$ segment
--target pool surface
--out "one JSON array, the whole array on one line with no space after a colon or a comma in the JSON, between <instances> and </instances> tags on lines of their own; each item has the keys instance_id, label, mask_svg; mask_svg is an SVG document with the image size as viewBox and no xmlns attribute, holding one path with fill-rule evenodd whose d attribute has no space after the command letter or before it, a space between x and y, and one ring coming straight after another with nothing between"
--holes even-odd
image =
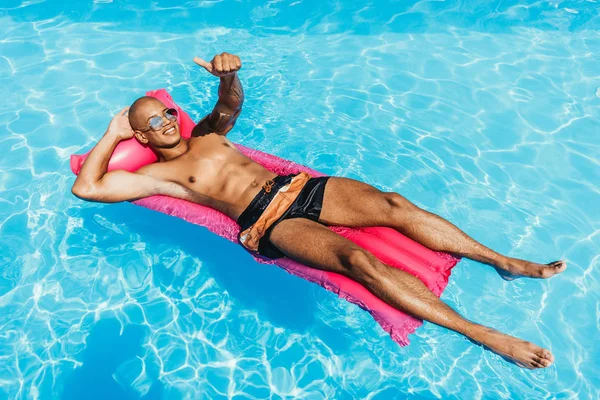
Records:
<instances>
[{"instance_id":1,"label":"pool surface","mask_svg":"<svg viewBox=\"0 0 600 400\"><path fill-rule=\"evenodd\" d=\"M209 399L213 398L394 399L600 399L600 1L305 1L301 0L243 1L84 1L3 0L0 4L0 95L4 100L0 120L0 399ZM69 193L75 178L69 170L69 154L88 151L104 132L112 115L147 90L164 87L196 120L212 110L219 81L191 62L195 54L207 59L223 50L240 55L243 65L240 75L247 96L243 112L229 139L280 156L330 174L360 179L386 191L397 191L419 205L446 218L486 245L512 256L546 262L564 258L570 266L565 273L549 280L502 281L493 269L465 259L455 269L442 299L468 318L552 349L556 365L541 371L524 371L452 332L426 323L404 348L397 345L366 312L323 289L272 266L255 263L242 248L183 221L125 203L110 205L82 202Z\"/></svg>"}]
</instances>

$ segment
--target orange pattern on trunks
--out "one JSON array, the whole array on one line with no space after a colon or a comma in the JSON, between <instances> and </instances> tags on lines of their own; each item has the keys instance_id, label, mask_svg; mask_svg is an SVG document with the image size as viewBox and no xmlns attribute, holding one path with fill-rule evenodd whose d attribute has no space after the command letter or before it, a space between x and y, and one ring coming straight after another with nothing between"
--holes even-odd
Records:
<instances>
[{"instance_id":1,"label":"orange pattern on trunks","mask_svg":"<svg viewBox=\"0 0 600 400\"><path fill-rule=\"evenodd\" d=\"M279 190L256 222L245 230L240 235L240 242L246 249L257 252L260 240L265 234L269 227L279 219L289 208L296 199L305 185L312 178L307 174L302 172L292 178L288 185L284 186ZM269 193L272 185L266 183L263 187L265 192Z\"/></svg>"}]
</instances>

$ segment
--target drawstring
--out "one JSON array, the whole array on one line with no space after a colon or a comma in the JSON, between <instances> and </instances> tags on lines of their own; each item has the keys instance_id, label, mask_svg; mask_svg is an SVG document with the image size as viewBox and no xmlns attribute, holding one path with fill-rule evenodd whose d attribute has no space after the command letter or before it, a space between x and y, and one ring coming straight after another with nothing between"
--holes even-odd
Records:
<instances>
[{"instance_id":1,"label":"drawstring","mask_svg":"<svg viewBox=\"0 0 600 400\"><path fill-rule=\"evenodd\" d=\"M263 186L263 190L264 189L266 193L270 193L274 184L274 181L272 180L267 180Z\"/></svg>"}]
</instances>

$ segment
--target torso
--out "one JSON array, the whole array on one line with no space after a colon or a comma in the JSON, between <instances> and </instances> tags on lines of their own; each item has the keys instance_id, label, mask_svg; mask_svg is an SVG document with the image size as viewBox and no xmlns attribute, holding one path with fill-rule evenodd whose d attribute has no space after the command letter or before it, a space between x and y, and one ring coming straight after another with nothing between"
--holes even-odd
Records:
<instances>
[{"instance_id":1,"label":"torso","mask_svg":"<svg viewBox=\"0 0 600 400\"><path fill-rule=\"evenodd\" d=\"M188 151L175 159L154 164L145 169L145 173L163 181L177 184L167 194L213 208L224 213L233 219L237 218L261 189L264 183L269 179L273 179L276 175L239 152L231 142L223 136L214 133L192 138L188 142L189 147Z\"/></svg>"}]
</instances>

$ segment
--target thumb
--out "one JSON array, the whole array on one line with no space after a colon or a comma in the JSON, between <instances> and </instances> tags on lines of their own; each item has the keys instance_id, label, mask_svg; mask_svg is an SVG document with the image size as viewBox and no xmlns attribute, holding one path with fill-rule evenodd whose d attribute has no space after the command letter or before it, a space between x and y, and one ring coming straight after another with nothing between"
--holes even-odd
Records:
<instances>
[{"instance_id":1,"label":"thumb","mask_svg":"<svg viewBox=\"0 0 600 400\"><path fill-rule=\"evenodd\" d=\"M213 68L212 64L211 64L207 62L201 58L197 57L194 57L193 61L198 65L204 68L209 72L212 72Z\"/></svg>"}]
</instances>

